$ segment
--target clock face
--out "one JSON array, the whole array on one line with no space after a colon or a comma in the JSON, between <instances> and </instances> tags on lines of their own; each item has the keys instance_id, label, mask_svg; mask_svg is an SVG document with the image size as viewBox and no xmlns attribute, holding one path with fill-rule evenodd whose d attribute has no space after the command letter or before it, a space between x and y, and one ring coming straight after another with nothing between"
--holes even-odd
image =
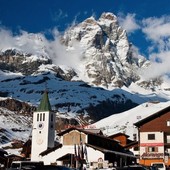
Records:
<instances>
[{"instance_id":1,"label":"clock face","mask_svg":"<svg viewBox=\"0 0 170 170\"><path fill-rule=\"evenodd\" d=\"M38 125L38 129L41 129L39 130L43 129L44 125L41 121Z\"/></svg>"}]
</instances>

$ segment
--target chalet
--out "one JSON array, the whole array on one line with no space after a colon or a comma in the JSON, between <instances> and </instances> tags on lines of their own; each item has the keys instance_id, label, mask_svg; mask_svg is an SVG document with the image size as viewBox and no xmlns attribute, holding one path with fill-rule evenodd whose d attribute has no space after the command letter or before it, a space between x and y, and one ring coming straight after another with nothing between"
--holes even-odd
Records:
<instances>
[{"instance_id":1,"label":"chalet","mask_svg":"<svg viewBox=\"0 0 170 170\"><path fill-rule=\"evenodd\" d=\"M54 158L56 158L57 164L63 164L67 166L75 167L79 167L83 164L87 164L86 165L94 168L99 167L103 167L108 166L109 163L114 165L121 166L131 164L134 160L135 162L135 157L126 150L115 140L109 138L105 136L94 133L90 130L86 129L80 129L75 127L71 127L58 134L60 138L60 147L56 147L56 150L52 149L48 149L40 154L44 158L49 155L55 155Z\"/></svg>"},{"instance_id":2,"label":"chalet","mask_svg":"<svg viewBox=\"0 0 170 170\"><path fill-rule=\"evenodd\" d=\"M169 158L170 152L170 106L169 106L139 121L134 124L138 129L139 133L139 138L140 154L139 163L145 165L150 165L152 161L153 162L164 162L168 167L170 164L170 156Z\"/></svg>"},{"instance_id":3,"label":"chalet","mask_svg":"<svg viewBox=\"0 0 170 170\"><path fill-rule=\"evenodd\" d=\"M139 148L138 141L136 141L136 137L134 135L134 140L129 139L130 136L124 133L120 132L109 136L109 138L110 138L119 142L120 145L124 147L124 149L129 150L136 156L138 162L139 152Z\"/></svg>"},{"instance_id":4,"label":"chalet","mask_svg":"<svg viewBox=\"0 0 170 170\"><path fill-rule=\"evenodd\" d=\"M119 141L120 145L125 146L133 141L129 139L128 140L129 136L127 134L119 132L119 133L114 134L109 136L109 138Z\"/></svg>"}]
</instances>

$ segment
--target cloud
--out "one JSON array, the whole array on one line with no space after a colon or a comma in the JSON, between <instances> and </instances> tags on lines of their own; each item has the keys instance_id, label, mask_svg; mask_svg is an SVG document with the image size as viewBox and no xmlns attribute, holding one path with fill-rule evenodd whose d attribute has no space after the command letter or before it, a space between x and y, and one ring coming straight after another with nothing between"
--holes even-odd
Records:
<instances>
[{"instance_id":1,"label":"cloud","mask_svg":"<svg viewBox=\"0 0 170 170\"><path fill-rule=\"evenodd\" d=\"M60 41L61 34L55 27L52 31L53 40L48 40L43 33L39 33L35 34L26 32L21 30L19 35L15 35L8 29L1 27L0 30L0 39L3 40L3 43L0 43L0 50L15 48L24 52L28 53L32 53L38 55L45 55L50 56L53 61L56 65L67 65L74 68L78 68L84 50L77 41L70 41L70 47L66 48ZM143 75L142 76L148 79L166 75L170 73L169 65L170 65L170 22L170 16L163 16L159 18L154 17L143 19L142 22L135 20L135 14L129 14L125 17L123 14L119 14L119 20L121 24L129 33L133 33L136 30L141 29L146 36L147 40L152 42L148 48L149 50L149 54L148 58L151 62L150 66L146 69L139 72ZM130 47L133 51L134 58L143 58L139 55L138 48L134 46ZM77 21L77 17L81 14L78 13L73 21L69 27L75 25ZM58 16L62 16L62 11L58 12Z\"/></svg>"},{"instance_id":2,"label":"cloud","mask_svg":"<svg viewBox=\"0 0 170 170\"><path fill-rule=\"evenodd\" d=\"M54 21L59 21L61 19L67 18L68 16L68 14L64 12L60 9L59 8L57 12L56 10L56 12L51 14L53 22Z\"/></svg>"},{"instance_id":3,"label":"cloud","mask_svg":"<svg viewBox=\"0 0 170 170\"><path fill-rule=\"evenodd\" d=\"M151 46L149 48L148 46L149 54L149 59L151 63L151 64L147 69L142 71L143 73L142 75L148 79L166 75L170 74L170 66L169 68L170 62L170 20L170 16L163 16L159 18L153 17L143 19L142 24L143 25L142 30L145 35L146 35L146 39L151 42Z\"/></svg>"},{"instance_id":4,"label":"cloud","mask_svg":"<svg viewBox=\"0 0 170 170\"><path fill-rule=\"evenodd\" d=\"M15 38L14 40L13 35L11 31L3 28L0 28L0 39L3 40L3 43L0 43L0 50L10 48L15 47Z\"/></svg>"},{"instance_id":5,"label":"cloud","mask_svg":"<svg viewBox=\"0 0 170 170\"><path fill-rule=\"evenodd\" d=\"M132 33L137 30L140 29L140 25L138 24L136 19L135 18L135 17L137 15L133 14L128 13L126 16L122 13L119 13L118 15L118 19L120 24L123 28L124 29L129 33Z\"/></svg>"},{"instance_id":6,"label":"cloud","mask_svg":"<svg viewBox=\"0 0 170 170\"><path fill-rule=\"evenodd\" d=\"M153 41L157 41L160 39L158 38L163 38L167 36L170 36L170 28L169 30L170 24L170 16L163 16L159 18L153 17L152 17L145 19L142 21L143 25L144 29L143 27L143 32L147 35L148 39L152 40Z\"/></svg>"},{"instance_id":7,"label":"cloud","mask_svg":"<svg viewBox=\"0 0 170 170\"><path fill-rule=\"evenodd\" d=\"M155 78L164 76L170 74L170 60L169 55L170 57L170 51L162 51L164 52L156 53L152 53L150 56L151 65L147 68L143 70L140 70L140 71L144 78L148 80L153 79Z\"/></svg>"},{"instance_id":8,"label":"cloud","mask_svg":"<svg viewBox=\"0 0 170 170\"><path fill-rule=\"evenodd\" d=\"M151 41L153 46L151 49L153 49L157 48L158 52L159 51L169 50L170 46L170 16L163 16L159 18L153 17L152 17L145 19L142 21L143 27L142 31L146 36L147 40Z\"/></svg>"},{"instance_id":9,"label":"cloud","mask_svg":"<svg viewBox=\"0 0 170 170\"><path fill-rule=\"evenodd\" d=\"M0 39L3 40L3 43L0 43L0 51L4 51L8 49L15 49L21 51L25 53L31 54L39 56L48 56L53 60L54 64L59 65L66 65L75 68L77 68L79 65L83 51L83 49L77 41L71 41L69 49L64 45L61 42L61 35L59 31L55 28L53 29L51 33L53 37L53 40L50 40L46 39L45 35L41 33L29 33L25 31L20 30L20 34L18 35L14 35L11 31L4 28L0 28Z\"/></svg>"},{"instance_id":10,"label":"cloud","mask_svg":"<svg viewBox=\"0 0 170 170\"><path fill-rule=\"evenodd\" d=\"M46 42L46 39L44 35L40 33L36 34L29 33L21 30L19 35L15 35L9 30L5 28L0 28L0 39L3 40L3 43L0 43L0 50L3 51L7 50L8 49L15 49L21 51L23 51L25 53L32 53L37 55L41 55L45 53L45 46L44 42Z\"/></svg>"},{"instance_id":11,"label":"cloud","mask_svg":"<svg viewBox=\"0 0 170 170\"><path fill-rule=\"evenodd\" d=\"M66 65L75 68L77 68L80 64L81 57L83 52L83 48L81 47L79 42L77 41L71 41L69 45L70 47L68 48L65 46L61 44L60 38L60 34L57 29L54 29L53 32L54 40L50 42L49 41L48 48L48 52L52 59L54 63L54 64L59 65Z\"/></svg>"}]
</instances>

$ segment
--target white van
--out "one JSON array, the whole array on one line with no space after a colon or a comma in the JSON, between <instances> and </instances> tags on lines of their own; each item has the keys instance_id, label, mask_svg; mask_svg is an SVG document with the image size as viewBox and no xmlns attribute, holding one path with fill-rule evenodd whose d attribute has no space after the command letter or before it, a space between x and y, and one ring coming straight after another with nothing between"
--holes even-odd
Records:
<instances>
[{"instance_id":1,"label":"white van","mask_svg":"<svg viewBox=\"0 0 170 170\"><path fill-rule=\"evenodd\" d=\"M162 162L154 162L150 164L152 165L150 166L155 166L156 167L160 170L166 170L166 167L164 163Z\"/></svg>"}]
</instances>

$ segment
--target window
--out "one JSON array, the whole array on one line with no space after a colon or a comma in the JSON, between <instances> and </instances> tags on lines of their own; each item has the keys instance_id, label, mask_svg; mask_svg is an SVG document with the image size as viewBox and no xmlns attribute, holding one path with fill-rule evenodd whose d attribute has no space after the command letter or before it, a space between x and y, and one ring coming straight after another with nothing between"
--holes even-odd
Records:
<instances>
[{"instance_id":1,"label":"window","mask_svg":"<svg viewBox=\"0 0 170 170\"><path fill-rule=\"evenodd\" d=\"M42 121L42 112L40 115L40 121Z\"/></svg>"},{"instance_id":2,"label":"window","mask_svg":"<svg viewBox=\"0 0 170 170\"><path fill-rule=\"evenodd\" d=\"M43 121L45 121L45 113L43 113Z\"/></svg>"},{"instance_id":3,"label":"window","mask_svg":"<svg viewBox=\"0 0 170 170\"><path fill-rule=\"evenodd\" d=\"M170 143L170 135L167 135L167 143Z\"/></svg>"},{"instance_id":4,"label":"window","mask_svg":"<svg viewBox=\"0 0 170 170\"><path fill-rule=\"evenodd\" d=\"M134 146L134 151L139 151L139 147L137 145L135 148Z\"/></svg>"},{"instance_id":5,"label":"window","mask_svg":"<svg viewBox=\"0 0 170 170\"><path fill-rule=\"evenodd\" d=\"M137 139L137 134L133 134L133 140L136 141Z\"/></svg>"},{"instance_id":6,"label":"window","mask_svg":"<svg viewBox=\"0 0 170 170\"><path fill-rule=\"evenodd\" d=\"M39 114L37 114L37 121L39 121Z\"/></svg>"},{"instance_id":7,"label":"window","mask_svg":"<svg viewBox=\"0 0 170 170\"><path fill-rule=\"evenodd\" d=\"M148 140L155 140L155 134L148 134Z\"/></svg>"},{"instance_id":8,"label":"window","mask_svg":"<svg viewBox=\"0 0 170 170\"><path fill-rule=\"evenodd\" d=\"M148 147L148 152L155 152L156 151L155 147Z\"/></svg>"},{"instance_id":9,"label":"window","mask_svg":"<svg viewBox=\"0 0 170 170\"><path fill-rule=\"evenodd\" d=\"M170 126L170 120L167 120L167 126Z\"/></svg>"}]
</instances>

